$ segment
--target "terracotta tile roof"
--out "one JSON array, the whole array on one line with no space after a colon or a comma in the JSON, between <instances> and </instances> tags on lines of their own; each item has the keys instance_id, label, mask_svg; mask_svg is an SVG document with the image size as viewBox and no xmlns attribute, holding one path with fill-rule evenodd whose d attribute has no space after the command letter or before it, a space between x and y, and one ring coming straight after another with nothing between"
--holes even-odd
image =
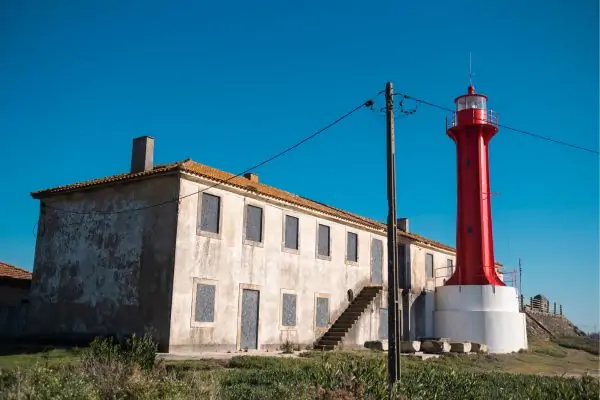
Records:
<instances>
[{"instance_id":1,"label":"terracotta tile roof","mask_svg":"<svg viewBox=\"0 0 600 400\"><path fill-rule=\"evenodd\" d=\"M137 173L125 173L97 179L66 185L56 187L33 192L30 194L34 198L40 198L57 193L62 193L76 191L97 186L126 181L134 180L150 176L153 176L178 170L179 168L184 162L175 163L155 166L154 169Z\"/></svg>"},{"instance_id":2,"label":"terracotta tile roof","mask_svg":"<svg viewBox=\"0 0 600 400\"><path fill-rule=\"evenodd\" d=\"M153 170L137 173L126 173L69 185L38 191L31 193L34 198L42 198L54 194L70 192L120 182L133 180L177 171L194 175L218 182L224 182L228 185L292 204L316 211L347 221L378 230L385 231L386 225L380 222L353 214L337 208L260 183L252 181L242 176L238 176L188 159L176 163L155 166ZM455 253L455 248L433 240L428 239L416 234L399 231L400 235L421 243L437 247Z\"/></svg>"},{"instance_id":3,"label":"terracotta tile roof","mask_svg":"<svg viewBox=\"0 0 600 400\"><path fill-rule=\"evenodd\" d=\"M32 273L26 270L7 264L3 262L0 262L0 278L7 278L27 280L31 280L32 276Z\"/></svg>"}]
</instances>

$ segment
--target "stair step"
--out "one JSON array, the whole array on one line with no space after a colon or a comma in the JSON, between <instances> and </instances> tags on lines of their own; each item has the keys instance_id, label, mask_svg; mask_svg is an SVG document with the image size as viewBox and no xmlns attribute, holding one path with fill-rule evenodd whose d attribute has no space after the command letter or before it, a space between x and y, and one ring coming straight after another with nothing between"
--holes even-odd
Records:
<instances>
[{"instance_id":1,"label":"stair step","mask_svg":"<svg viewBox=\"0 0 600 400\"><path fill-rule=\"evenodd\" d=\"M356 318L352 319L344 319L336 321L334 324L336 328L343 328L348 330L355 324L358 319L359 318Z\"/></svg>"},{"instance_id":2,"label":"stair step","mask_svg":"<svg viewBox=\"0 0 600 400\"><path fill-rule=\"evenodd\" d=\"M347 310L341 314L344 315L349 315L347 316L355 315L359 316L363 313L362 311L354 310Z\"/></svg>"},{"instance_id":3,"label":"stair step","mask_svg":"<svg viewBox=\"0 0 600 400\"><path fill-rule=\"evenodd\" d=\"M373 301L372 297L371 299L362 299L354 300L351 304L350 302L349 306L366 306L372 302Z\"/></svg>"},{"instance_id":4,"label":"stair step","mask_svg":"<svg viewBox=\"0 0 600 400\"><path fill-rule=\"evenodd\" d=\"M319 339L314 348L318 350L332 350L340 343L347 333L353 326L381 291L384 288L381 286L365 286L344 311L330 327L328 331Z\"/></svg>"},{"instance_id":5,"label":"stair step","mask_svg":"<svg viewBox=\"0 0 600 400\"><path fill-rule=\"evenodd\" d=\"M360 316L363 313L358 313L360 314L344 314L339 317L336 321L337 322L353 322L357 320Z\"/></svg>"},{"instance_id":6,"label":"stair step","mask_svg":"<svg viewBox=\"0 0 600 400\"><path fill-rule=\"evenodd\" d=\"M376 290L372 290L374 291L364 291L359 294L354 298L356 299L360 298L375 297L380 292Z\"/></svg>"},{"instance_id":7,"label":"stair step","mask_svg":"<svg viewBox=\"0 0 600 400\"><path fill-rule=\"evenodd\" d=\"M347 317L343 318L341 317L333 323L331 327L340 328L345 328L347 329L355 323L358 319L359 318L353 318Z\"/></svg>"},{"instance_id":8,"label":"stair step","mask_svg":"<svg viewBox=\"0 0 600 400\"><path fill-rule=\"evenodd\" d=\"M349 330L345 327L339 326L337 326L334 324L329 330L328 332L334 332L345 333Z\"/></svg>"},{"instance_id":9,"label":"stair step","mask_svg":"<svg viewBox=\"0 0 600 400\"><path fill-rule=\"evenodd\" d=\"M352 306L348 308L345 312L358 312L362 314L368 307L368 305L364 305L360 306Z\"/></svg>"},{"instance_id":10,"label":"stair step","mask_svg":"<svg viewBox=\"0 0 600 400\"><path fill-rule=\"evenodd\" d=\"M336 332L328 331L323 337L323 338L328 337L336 338L338 337L342 337L346 335L347 331L342 331Z\"/></svg>"},{"instance_id":11,"label":"stair step","mask_svg":"<svg viewBox=\"0 0 600 400\"><path fill-rule=\"evenodd\" d=\"M360 314L344 314L339 317L336 321L336 323L338 322L342 323L346 323L350 322L353 323L359 318L362 313L358 313Z\"/></svg>"}]
</instances>

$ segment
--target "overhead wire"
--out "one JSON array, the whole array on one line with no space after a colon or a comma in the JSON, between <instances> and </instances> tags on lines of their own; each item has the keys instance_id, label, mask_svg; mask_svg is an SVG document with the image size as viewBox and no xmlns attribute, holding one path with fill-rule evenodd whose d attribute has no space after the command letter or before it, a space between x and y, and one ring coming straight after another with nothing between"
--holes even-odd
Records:
<instances>
[{"instance_id":1,"label":"overhead wire","mask_svg":"<svg viewBox=\"0 0 600 400\"><path fill-rule=\"evenodd\" d=\"M108 215L142 211L153 208L167 205L198 194L219 186L256 169L284 155L323 133L352 115L356 112L364 107L368 108L372 108L374 104L374 99L368 99L353 108L330 123L321 128L315 132L289 147L264 160L257 164L250 167L239 173L205 188L173 199L162 202L141 207L111 211L81 211L69 210L49 205L42 201L42 207L54 210L54 211L80 215ZM378 97L384 92L383 89L374 96Z\"/></svg>"},{"instance_id":2,"label":"overhead wire","mask_svg":"<svg viewBox=\"0 0 600 400\"><path fill-rule=\"evenodd\" d=\"M365 107L373 109L374 101L370 99L363 102L325 126L291 146L247 169L224 180L220 181L201 190L162 202L141 207L112 211L80 211L68 210L49 205L42 201L42 206L60 212L82 215L107 215L141 211L173 203L219 186L256 169L284 155L328 130L353 114L361 108ZM505 125L496 123L495 125L501 128L557 144L584 151L595 154L600 154L599 152L592 149L566 142ZM402 92L395 92L393 96L400 96L404 99L411 100L417 103L417 106L421 104L447 112L454 114L455 110L449 108ZM415 109L408 111L404 110L402 100L399 109L401 115L411 115L418 110ZM379 96L385 91L379 91L375 97Z\"/></svg>"},{"instance_id":3,"label":"overhead wire","mask_svg":"<svg viewBox=\"0 0 600 400\"><path fill-rule=\"evenodd\" d=\"M500 128L508 130L536 138L542 140L557 144L576 149L594 154L600 155L600 152L589 148L570 143L534 133L506 125L497 123L493 124ZM442 110L453 114L455 110L418 98L412 96L401 92L397 92L393 95L399 95L406 99L414 101L421 104Z\"/></svg>"}]
</instances>

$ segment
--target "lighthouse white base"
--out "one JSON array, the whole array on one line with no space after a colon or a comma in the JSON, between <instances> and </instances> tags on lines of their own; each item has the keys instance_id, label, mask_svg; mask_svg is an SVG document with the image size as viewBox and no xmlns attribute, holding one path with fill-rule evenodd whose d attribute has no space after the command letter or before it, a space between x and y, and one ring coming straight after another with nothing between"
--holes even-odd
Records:
<instances>
[{"instance_id":1,"label":"lighthouse white base","mask_svg":"<svg viewBox=\"0 0 600 400\"><path fill-rule=\"evenodd\" d=\"M527 349L526 315L519 312L519 307L516 289L511 287L486 285L464 285L462 286L445 286L436 288L434 316L434 336L448 338L452 341L468 341L486 344L490 353L506 353L515 352L521 349Z\"/></svg>"}]
</instances>

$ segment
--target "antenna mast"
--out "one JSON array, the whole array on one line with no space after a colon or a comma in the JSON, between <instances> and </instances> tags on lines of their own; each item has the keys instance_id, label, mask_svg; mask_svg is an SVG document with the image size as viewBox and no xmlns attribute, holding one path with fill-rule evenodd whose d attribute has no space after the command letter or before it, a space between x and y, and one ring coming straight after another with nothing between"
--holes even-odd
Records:
<instances>
[{"instance_id":1,"label":"antenna mast","mask_svg":"<svg viewBox=\"0 0 600 400\"><path fill-rule=\"evenodd\" d=\"M469 76L470 86L472 86L472 55L470 51L469 56Z\"/></svg>"}]
</instances>

